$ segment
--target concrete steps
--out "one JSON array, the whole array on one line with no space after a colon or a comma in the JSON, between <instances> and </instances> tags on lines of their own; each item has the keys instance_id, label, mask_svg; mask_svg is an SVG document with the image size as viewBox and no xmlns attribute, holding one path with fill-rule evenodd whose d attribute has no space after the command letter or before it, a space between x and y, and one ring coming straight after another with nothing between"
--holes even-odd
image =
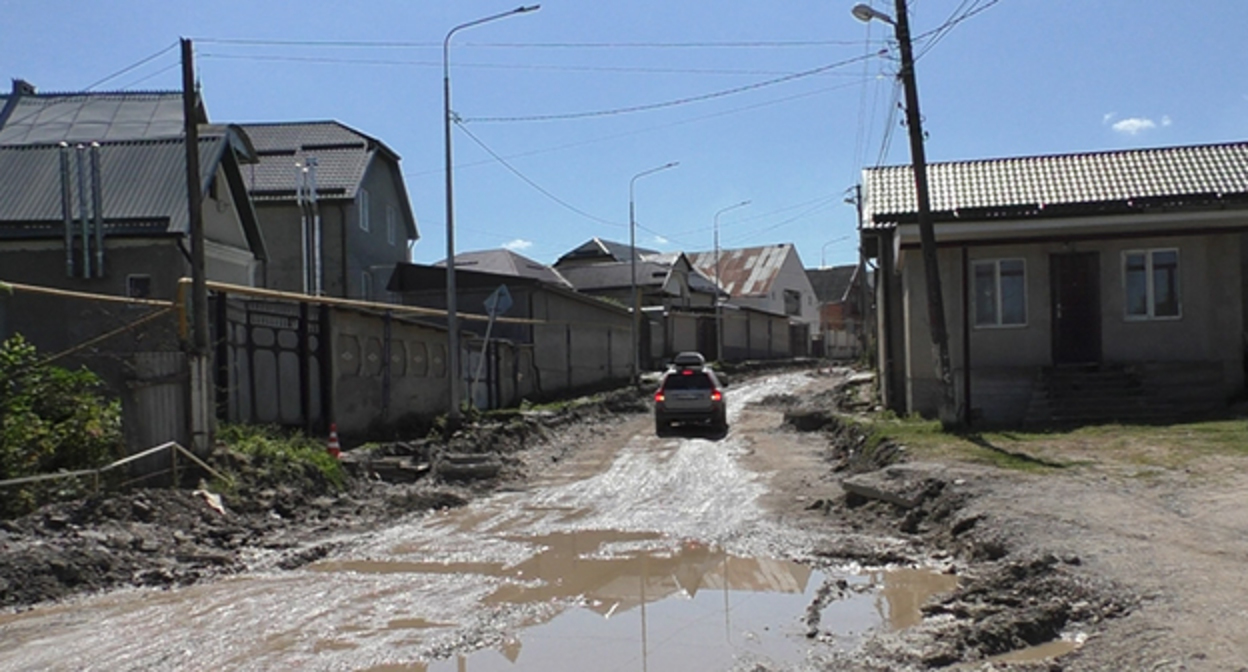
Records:
<instances>
[{"instance_id":1,"label":"concrete steps","mask_svg":"<svg viewBox=\"0 0 1248 672\"><path fill-rule=\"evenodd\" d=\"M1073 426L1095 424L1166 424L1205 417L1224 408L1222 364L1215 362L1185 362L1181 363L1111 364L1046 368L1039 371L1024 421L1024 426Z\"/></svg>"}]
</instances>

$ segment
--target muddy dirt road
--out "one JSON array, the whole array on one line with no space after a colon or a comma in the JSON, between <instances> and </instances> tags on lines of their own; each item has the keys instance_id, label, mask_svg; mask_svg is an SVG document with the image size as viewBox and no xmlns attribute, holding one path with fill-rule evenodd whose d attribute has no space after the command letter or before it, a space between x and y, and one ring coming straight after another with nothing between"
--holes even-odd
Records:
<instances>
[{"instance_id":1,"label":"muddy dirt road","mask_svg":"<svg viewBox=\"0 0 1248 672\"><path fill-rule=\"evenodd\" d=\"M525 456L549 463L521 490L498 493L461 508L415 516L367 534L319 542L335 549L323 559L294 571L256 571L202 585L168 591L126 590L0 617L0 668L19 670L149 669L558 670L691 670L778 669L801 665L823 641L808 639L808 608L821 588L841 580L849 596L821 615L821 628L852 643L870 628L904 626L919 619L918 604L932 593L953 588L953 576L921 570L863 573L817 570L805 562L817 542L809 533L768 513L763 500L775 496L767 473L781 461L811 459L810 474L823 470L812 453L791 452L771 435L780 426L780 413L751 402L800 389L812 380L806 373L786 373L745 381L729 390L731 433L718 439L686 434L656 438L650 416L636 416L571 445L551 446ZM250 557L252 567L265 568L266 557Z\"/></svg>"}]
</instances>

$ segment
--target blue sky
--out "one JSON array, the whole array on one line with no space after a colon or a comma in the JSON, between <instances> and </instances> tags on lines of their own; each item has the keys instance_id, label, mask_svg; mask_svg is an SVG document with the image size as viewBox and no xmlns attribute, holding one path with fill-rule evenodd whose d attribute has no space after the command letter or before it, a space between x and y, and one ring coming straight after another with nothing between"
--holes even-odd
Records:
<instances>
[{"instance_id":1,"label":"blue sky","mask_svg":"<svg viewBox=\"0 0 1248 672\"><path fill-rule=\"evenodd\" d=\"M454 133L457 250L509 247L546 264L593 236L628 242L629 184L634 181L638 245L663 250L710 250L716 211L749 200L718 219L723 248L794 242L806 267L855 262L855 211L844 199L867 165L908 163L910 157L900 109L891 27L852 19L850 0L788 0L784 2L633 0L627 3L545 0L540 10L460 31L451 43L452 106L465 123ZM237 122L335 119L381 139L399 153L421 233L412 258L429 263L445 258L441 43L452 26L515 8L515 0L365 0L345 2L131 0L0 0L0 76L25 78L45 92L81 90L124 70L92 90L177 89L177 38L194 38L202 89L213 122ZM1248 140L1248 70L1242 31L1248 24L1248 3L1241 0L911 0L919 87L929 161L943 161ZM680 166L632 180L637 174L673 161ZM874 0L877 8L892 14L893 0Z\"/></svg>"}]
</instances>

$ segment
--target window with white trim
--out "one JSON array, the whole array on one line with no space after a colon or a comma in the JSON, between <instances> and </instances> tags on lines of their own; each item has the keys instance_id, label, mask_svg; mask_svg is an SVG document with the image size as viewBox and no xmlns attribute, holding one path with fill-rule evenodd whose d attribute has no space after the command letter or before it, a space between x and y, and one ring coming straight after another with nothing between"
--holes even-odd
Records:
<instances>
[{"instance_id":1,"label":"window with white trim","mask_svg":"<svg viewBox=\"0 0 1248 672\"><path fill-rule=\"evenodd\" d=\"M1181 317L1181 307L1179 295L1179 253L1176 248L1169 249L1131 250L1123 252L1123 259L1126 318L1136 320L1163 319L1175 319Z\"/></svg>"},{"instance_id":2,"label":"window with white trim","mask_svg":"<svg viewBox=\"0 0 1248 672\"><path fill-rule=\"evenodd\" d=\"M1023 326L1027 323L1025 260L1016 258L974 261L972 266L974 299L974 324L978 327Z\"/></svg>"},{"instance_id":3,"label":"window with white trim","mask_svg":"<svg viewBox=\"0 0 1248 672\"><path fill-rule=\"evenodd\" d=\"M398 224L397 210L391 205L387 205L386 212L386 233L388 242L391 246L396 245Z\"/></svg>"},{"instance_id":4,"label":"window with white trim","mask_svg":"<svg viewBox=\"0 0 1248 672\"><path fill-rule=\"evenodd\" d=\"M369 194L362 186L358 191L356 200L357 208L357 217L360 229L367 232L371 228L369 213L370 213Z\"/></svg>"}]
</instances>

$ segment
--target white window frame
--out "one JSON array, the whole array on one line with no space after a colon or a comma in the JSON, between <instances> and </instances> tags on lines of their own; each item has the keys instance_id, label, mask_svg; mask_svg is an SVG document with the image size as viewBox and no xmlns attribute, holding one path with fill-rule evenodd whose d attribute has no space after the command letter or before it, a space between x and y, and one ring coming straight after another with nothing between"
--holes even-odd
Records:
<instances>
[{"instance_id":1,"label":"white window frame","mask_svg":"<svg viewBox=\"0 0 1248 672\"><path fill-rule=\"evenodd\" d=\"M398 227L397 222L398 221L397 210L393 205L387 205L386 212L386 232L388 244L392 246L396 245L397 239L397 231Z\"/></svg>"},{"instance_id":2,"label":"white window frame","mask_svg":"<svg viewBox=\"0 0 1248 672\"><path fill-rule=\"evenodd\" d=\"M371 231L370 213L369 194L367 190L362 187L358 189L356 201L357 207L357 216L359 228L366 232Z\"/></svg>"},{"instance_id":3,"label":"white window frame","mask_svg":"<svg viewBox=\"0 0 1248 672\"><path fill-rule=\"evenodd\" d=\"M1028 286L1027 262L1023 257L1006 257L1002 258L972 260L970 276L973 317L973 329L1004 329L1025 328L1029 325ZM1019 262L1022 266L1022 277L1023 285L1021 295L1023 304L1021 322L1004 322L1001 264L1005 262ZM981 322L978 312L978 275L976 267L991 265L993 270L993 289L995 301L993 322Z\"/></svg>"},{"instance_id":4,"label":"white window frame","mask_svg":"<svg viewBox=\"0 0 1248 672\"><path fill-rule=\"evenodd\" d=\"M1123 250L1122 255L1123 318L1127 321L1172 321L1182 319L1183 309L1181 286L1181 252L1176 246L1167 248L1152 248ZM1155 265L1154 256L1160 253L1173 253L1175 257L1174 282L1174 290L1177 313L1173 315L1156 315L1157 299L1155 281ZM1145 292L1146 312L1142 314L1131 313L1128 273L1128 259L1136 254L1144 257Z\"/></svg>"}]
</instances>

